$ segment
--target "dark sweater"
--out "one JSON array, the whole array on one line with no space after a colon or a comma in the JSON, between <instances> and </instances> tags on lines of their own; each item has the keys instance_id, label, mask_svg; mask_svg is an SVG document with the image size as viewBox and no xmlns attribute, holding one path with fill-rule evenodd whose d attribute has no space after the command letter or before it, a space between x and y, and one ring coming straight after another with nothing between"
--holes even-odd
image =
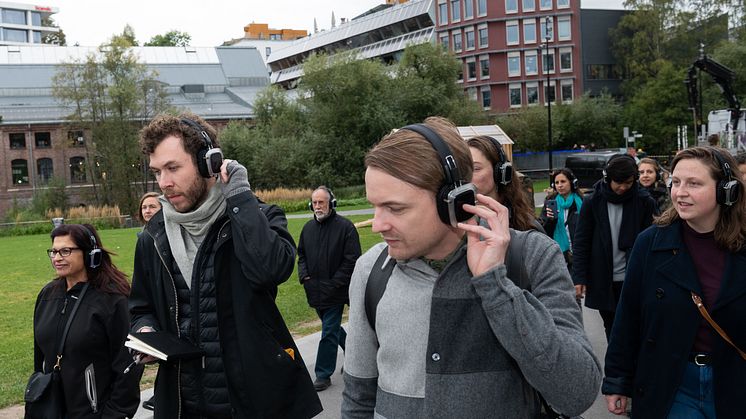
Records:
<instances>
[{"instance_id":1,"label":"dark sweater","mask_svg":"<svg viewBox=\"0 0 746 419\"><path fill-rule=\"evenodd\" d=\"M682 222L681 230L683 242L691 255L702 290L704 306L710 311L714 305L719 292L725 267L726 251L718 247L714 237L714 232L699 233L692 229L686 222ZM692 351L698 353L708 353L712 352L713 333L712 328L702 317Z\"/></svg>"}]
</instances>

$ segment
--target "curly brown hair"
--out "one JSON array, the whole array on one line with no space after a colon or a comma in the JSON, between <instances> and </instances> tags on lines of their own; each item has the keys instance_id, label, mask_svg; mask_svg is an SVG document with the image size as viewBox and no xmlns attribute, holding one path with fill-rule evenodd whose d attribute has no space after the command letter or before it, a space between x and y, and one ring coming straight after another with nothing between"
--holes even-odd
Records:
<instances>
[{"instance_id":1,"label":"curly brown hair","mask_svg":"<svg viewBox=\"0 0 746 419\"><path fill-rule=\"evenodd\" d=\"M194 114L186 112L177 116L162 114L157 116L145 127L141 130L139 143L143 154L148 155L152 154L157 146L168 136L174 136L182 139L182 144L184 148L192 157L194 163L197 164L197 155L200 150L205 147L205 141L201 134L192 127L181 120L188 119L200 125L210 137L213 147L219 147L216 129L200 117Z\"/></svg>"}]
</instances>

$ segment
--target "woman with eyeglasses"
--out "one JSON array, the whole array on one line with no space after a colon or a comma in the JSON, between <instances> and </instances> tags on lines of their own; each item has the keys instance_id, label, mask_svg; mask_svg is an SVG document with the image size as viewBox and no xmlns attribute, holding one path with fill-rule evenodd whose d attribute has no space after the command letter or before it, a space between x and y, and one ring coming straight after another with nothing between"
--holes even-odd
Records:
<instances>
[{"instance_id":1,"label":"woman with eyeglasses","mask_svg":"<svg viewBox=\"0 0 746 419\"><path fill-rule=\"evenodd\" d=\"M671 197L672 205L647 229L637 237L630 258L605 360L605 377L602 389L610 412L620 415L625 413L628 399L632 397L632 418L682 418L733 419L745 417L743 403L746 398L746 323L746 204L744 182L732 156L725 150L712 147L696 147L680 151L672 160ZM721 330L722 334L707 319L708 315Z\"/></svg>"},{"instance_id":2,"label":"woman with eyeglasses","mask_svg":"<svg viewBox=\"0 0 746 419\"><path fill-rule=\"evenodd\" d=\"M70 418L119 418L132 417L137 410L139 402L139 381L142 374L142 366L130 366L133 360L124 345L129 329L129 314L127 302L130 288L126 275L113 265L110 254L102 245L96 230L90 225L62 224L51 232L52 246L47 252L57 276L43 288L37 298L34 314L34 370L48 373L54 368L59 368L66 407L61 417ZM67 321L74 312L59 361L56 353ZM27 405L27 417L33 418Z\"/></svg>"}]
</instances>

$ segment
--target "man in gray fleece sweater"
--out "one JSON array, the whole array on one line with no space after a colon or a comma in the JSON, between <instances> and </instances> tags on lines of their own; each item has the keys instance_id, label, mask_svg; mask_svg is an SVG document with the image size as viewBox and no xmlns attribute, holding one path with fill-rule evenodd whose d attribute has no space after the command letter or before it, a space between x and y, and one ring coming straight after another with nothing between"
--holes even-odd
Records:
<instances>
[{"instance_id":1,"label":"man in gray fleece sweater","mask_svg":"<svg viewBox=\"0 0 746 419\"><path fill-rule=\"evenodd\" d=\"M366 156L366 193L375 210L373 229L385 238L389 257L398 261L377 306L373 329L364 310L366 286L373 264L386 246L377 244L357 261L350 288L350 315L344 371L342 418L536 418L541 409L537 390L554 409L566 415L579 415L591 405L599 392L601 369L583 330L580 311L574 299L573 285L558 245L543 234L510 231L508 209L486 196L477 194L478 204L448 209L447 194L471 179L472 164L468 147L448 121L429 117L425 124L399 130L382 139ZM528 278L528 290L518 287L507 274L506 260L521 260L519 274ZM452 216L460 209L479 217L461 222L465 217Z\"/></svg>"}]
</instances>

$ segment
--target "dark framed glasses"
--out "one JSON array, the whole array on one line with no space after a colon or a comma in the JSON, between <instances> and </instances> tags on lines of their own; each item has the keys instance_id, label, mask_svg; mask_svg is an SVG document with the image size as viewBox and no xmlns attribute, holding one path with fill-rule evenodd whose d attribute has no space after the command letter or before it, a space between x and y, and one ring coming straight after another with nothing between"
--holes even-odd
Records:
<instances>
[{"instance_id":1,"label":"dark framed glasses","mask_svg":"<svg viewBox=\"0 0 746 419\"><path fill-rule=\"evenodd\" d=\"M79 248L75 247L63 247L65 248L57 249L47 249L47 253L50 259L52 259L58 254L62 257L64 258L70 256L73 250L79 250Z\"/></svg>"}]
</instances>

